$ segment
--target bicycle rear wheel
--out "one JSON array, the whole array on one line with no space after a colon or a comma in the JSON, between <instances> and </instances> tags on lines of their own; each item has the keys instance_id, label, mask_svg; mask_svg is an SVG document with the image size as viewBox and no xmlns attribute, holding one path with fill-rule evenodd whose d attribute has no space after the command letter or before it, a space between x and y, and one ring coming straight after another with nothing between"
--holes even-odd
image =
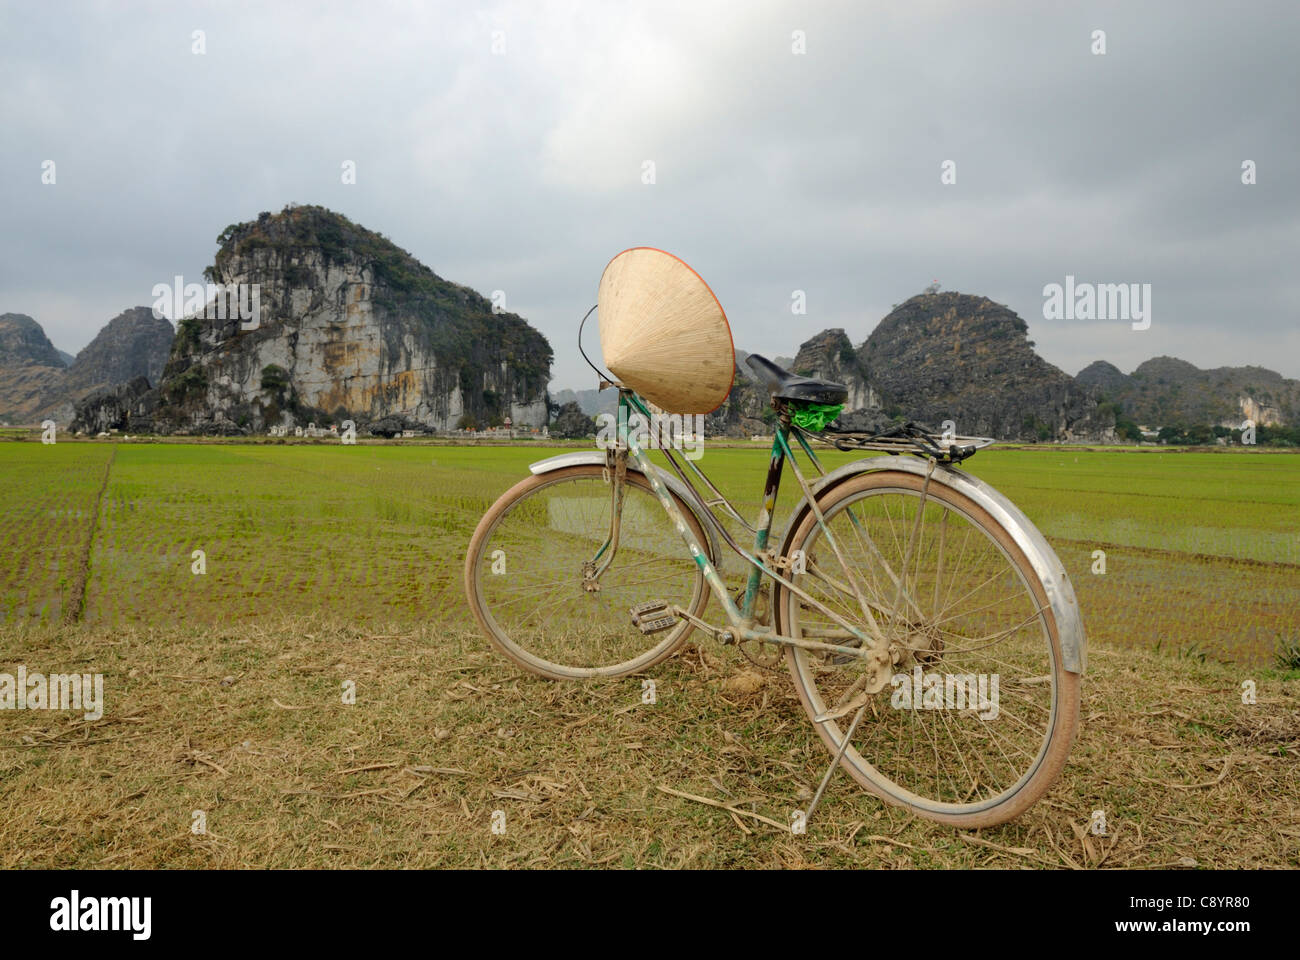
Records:
<instances>
[{"instance_id":1,"label":"bicycle rear wheel","mask_svg":"<svg viewBox=\"0 0 1300 960\"><path fill-rule=\"evenodd\" d=\"M676 619L670 628L647 634L632 622L631 607L653 601L701 615L709 597L703 575L642 474L627 471L617 554L591 590L590 566L611 531L612 487L601 465L581 465L528 477L503 494L482 518L473 535L466 555L465 584L470 606L480 626L497 649L525 669L553 680L617 677L647 669L674 653L693 628L689 621ZM704 530L686 503L673 497L699 543L707 543Z\"/></svg>"},{"instance_id":2,"label":"bicycle rear wheel","mask_svg":"<svg viewBox=\"0 0 1300 960\"><path fill-rule=\"evenodd\" d=\"M856 627L885 638L892 663L885 674L853 656L787 647L787 660L801 700L827 748L836 755L860 708L863 712L840 763L868 792L929 819L964 827L988 826L1014 818L1039 799L1061 772L1077 727L1081 677L1063 669L1059 634L1044 584L1009 532L976 502L936 479L886 469L854 476L823 492L818 501L830 538L807 508L786 543L786 556L801 550L805 571L791 577L796 585ZM816 608L778 584L775 603L780 633L848 646L850 634Z\"/></svg>"}]
</instances>

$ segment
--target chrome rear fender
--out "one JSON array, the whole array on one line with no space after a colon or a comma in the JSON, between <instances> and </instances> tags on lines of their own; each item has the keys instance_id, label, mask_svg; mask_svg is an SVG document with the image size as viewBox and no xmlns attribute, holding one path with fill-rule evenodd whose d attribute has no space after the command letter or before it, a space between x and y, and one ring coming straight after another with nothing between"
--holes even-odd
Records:
<instances>
[{"instance_id":1,"label":"chrome rear fender","mask_svg":"<svg viewBox=\"0 0 1300 960\"><path fill-rule=\"evenodd\" d=\"M1044 586L1058 630L1064 667L1068 672L1082 674L1086 666L1086 639L1079 608L1071 582L1060 560L1041 533L1010 500L982 480L955 468L936 464L931 480L966 496L989 513L995 520L1009 530L1015 543L1023 552ZM928 461L901 455L883 455L849 463L817 479L811 486L814 497L859 474L885 470L924 475L930 470ZM788 555L791 537L810 509L805 499L795 510L782 538L782 555Z\"/></svg>"}]
</instances>

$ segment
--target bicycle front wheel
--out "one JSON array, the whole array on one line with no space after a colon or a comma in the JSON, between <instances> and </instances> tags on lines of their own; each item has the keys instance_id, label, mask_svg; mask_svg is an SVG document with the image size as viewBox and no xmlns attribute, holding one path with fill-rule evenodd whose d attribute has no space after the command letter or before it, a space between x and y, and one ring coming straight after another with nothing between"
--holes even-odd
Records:
<instances>
[{"instance_id":1,"label":"bicycle front wheel","mask_svg":"<svg viewBox=\"0 0 1300 960\"><path fill-rule=\"evenodd\" d=\"M1059 633L1044 585L1009 531L974 500L939 481L909 473L884 470L857 475L825 491L818 499L826 530L808 509L787 542L787 557L800 550L803 571L792 582L853 626L882 639L891 657L882 667L848 654L788 647L787 658L801 701L828 749L835 755L845 746L841 764L858 783L882 799L933 820L963 827L989 826L1016 817L1043 795L1062 769L1077 727L1081 677L1063 668ZM834 619L780 585L775 604L781 633L848 647L858 643ZM846 746L843 741L860 709L863 713Z\"/></svg>"},{"instance_id":2,"label":"bicycle front wheel","mask_svg":"<svg viewBox=\"0 0 1300 960\"><path fill-rule=\"evenodd\" d=\"M599 552L611 533L612 485L599 465L581 465L528 477L503 494L482 518L471 540L466 559L465 582L471 609L488 638L507 657L532 672L555 680L621 676L647 669L674 653L692 629L690 621L676 618L669 628L646 634L632 621L632 607L657 602L666 610L675 605L700 617L709 597L704 576L642 473L627 471L617 548L610 566L594 581L591 570L606 558ZM687 505L674 495L676 504L699 543L707 543L703 528Z\"/></svg>"}]
</instances>

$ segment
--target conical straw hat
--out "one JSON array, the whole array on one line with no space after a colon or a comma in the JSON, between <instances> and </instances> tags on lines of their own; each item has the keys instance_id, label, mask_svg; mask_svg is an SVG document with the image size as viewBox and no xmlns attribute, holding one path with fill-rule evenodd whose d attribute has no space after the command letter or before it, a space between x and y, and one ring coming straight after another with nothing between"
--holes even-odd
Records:
<instances>
[{"instance_id":1,"label":"conical straw hat","mask_svg":"<svg viewBox=\"0 0 1300 960\"><path fill-rule=\"evenodd\" d=\"M609 262L600 281L597 301L601 344L606 367L624 384L668 413L709 413L728 397L735 371L734 347L726 316L714 293L699 275L679 258L656 248L640 247L623 251Z\"/></svg>"}]
</instances>

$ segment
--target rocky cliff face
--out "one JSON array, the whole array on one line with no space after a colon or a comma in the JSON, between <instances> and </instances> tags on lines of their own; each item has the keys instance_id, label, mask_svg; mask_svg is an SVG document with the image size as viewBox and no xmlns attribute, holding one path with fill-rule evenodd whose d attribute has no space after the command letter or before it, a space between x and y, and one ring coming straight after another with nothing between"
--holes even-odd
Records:
<instances>
[{"instance_id":1,"label":"rocky cliff face","mask_svg":"<svg viewBox=\"0 0 1300 960\"><path fill-rule=\"evenodd\" d=\"M155 317L151 308L140 306L127 309L107 323L95 337L76 357L57 386L47 393L42 413L63 425L74 419L76 404L98 393L110 391L141 376L156 385L168 358L174 336L173 326L165 317Z\"/></svg>"},{"instance_id":2,"label":"rocky cliff face","mask_svg":"<svg viewBox=\"0 0 1300 960\"><path fill-rule=\"evenodd\" d=\"M1097 393L1039 357L1028 339L1026 323L1009 309L986 298L955 293L928 293L903 302L881 321L858 353L867 380L878 390L886 413L937 427L952 419L958 433L1025 441L1113 441L1114 418L1098 410Z\"/></svg>"},{"instance_id":3,"label":"rocky cliff face","mask_svg":"<svg viewBox=\"0 0 1300 960\"><path fill-rule=\"evenodd\" d=\"M206 276L225 292L202 311L182 319L158 388L134 405L139 412L122 428L163 433L261 433L271 426L339 423L352 418L364 434L366 424L384 421L437 430L498 425L508 416L516 427L541 426L548 420L546 389L552 353L545 338L514 313L493 313L493 304L474 291L442 279L385 238L321 207L293 207L227 228L218 239L220 247ZM257 316L243 319L239 306L248 314L255 303Z\"/></svg>"},{"instance_id":4,"label":"rocky cliff face","mask_svg":"<svg viewBox=\"0 0 1300 960\"><path fill-rule=\"evenodd\" d=\"M39 422L43 409L48 405L47 398L57 390L65 375L65 366L59 353L53 346L39 324L32 318L22 314L0 313L0 422L15 423Z\"/></svg>"},{"instance_id":5,"label":"rocky cliff face","mask_svg":"<svg viewBox=\"0 0 1300 960\"><path fill-rule=\"evenodd\" d=\"M770 432L770 428L763 418L770 407L768 392L764 385L755 380L748 367L742 364L737 364L732 388L725 401L705 417L705 437L745 437Z\"/></svg>"},{"instance_id":6,"label":"rocky cliff face","mask_svg":"<svg viewBox=\"0 0 1300 960\"><path fill-rule=\"evenodd\" d=\"M1118 404L1126 415L1138 423L1150 426L1217 424L1238 428L1245 418L1259 425L1295 424L1300 421L1300 381L1286 378L1271 370L1253 366L1202 369L1173 357L1157 357L1143 363L1129 376L1108 363L1097 361L1080 371L1076 380L1094 387L1109 400Z\"/></svg>"},{"instance_id":7,"label":"rocky cliff face","mask_svg":"<svg viewBox=\"0 0 1300 960\"><path fill-rule=\"evenodd\" d=\"M53 347L38 323L26 315L6 314L0 317L0 421L32 423L51 418L64 427L73 419L75 405L88 396L115 388L141 375L156 383L168 356L173 335L169 320L155 319L149 307L134 307L110 321L68 366L63 362L66 355Z\"/></svg>"},{"instance_id":8,"label":"rocky cliff face","mask_svg":"<svg viewBox=\"0 0 1300 960\"><path fill-rule=\"evenodd\" d=\"M164 317L155 317L151 307L137 306L124 311L103 327L92 341L77 355L64 380L64 391L79 398L126 383L138 377L144 377L152 384L158 383L170 353L175 333L171 322Z\"/></svg>"},{"instance_id":9,"label":"rocky cliff face","mask_svg":"<svg viewBox=\"0 0 1300 960\"><path fill-rule=\"evenodd\" d=\"M786 367L798 374L845 384L850 389L844 410L845 414L858 410L875 410L881 407L880 397L868 382L857 352L843 329L835 328L821 333L802 344L795 358Z\"/></svg>"},{"instance_id":10,"label":"rocky cliff face","mask_svg":"<svg viewBox=\"0 0 1300 960\"><path fill-rule=\"evenodd\" d=\"M152 408L149 398L152 390L149 380L142 375L120 385L92 394L76 403L71 425L74 430L94 434L105 432L130 423L133 418L144 418Z\"/></svg>"}]
</instances>

